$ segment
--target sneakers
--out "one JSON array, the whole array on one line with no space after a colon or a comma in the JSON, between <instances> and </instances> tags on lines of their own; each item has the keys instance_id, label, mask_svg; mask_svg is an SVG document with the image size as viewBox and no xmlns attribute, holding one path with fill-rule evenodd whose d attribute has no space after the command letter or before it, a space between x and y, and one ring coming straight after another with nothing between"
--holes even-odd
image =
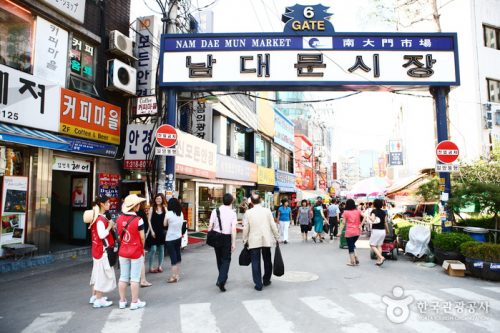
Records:
<instances>
[{"instance_id":1,"label":"sneakers","mask_svg":"<svg viewBox=\"0 0 500 333\"><path fill-rule=\"evenodd\" d=\"M100 299L96 299L93 304L94 309L95 308L99 308L108 307L112 305L114 303L111 301L107 301L106 299L102 298Z\"/></svg>"},{"instance_id":2,"label":"sneakers","mask_svg":"<svg viewBox=\"0 0 500 333\"><path fill-rule=\"evenodd\" d=\"M121 302L123 301L119 301L119 309L124 309L126 308L128 303L126 299L125 301Z\"/></svg>"},{"instance_id":3,"label":"sneakers","mask_svg":"<svg viewBox=\"0 0 500 333\"><path fill-rule=\"evenodd\" d=\"M130 304L130 310L134 310L138 309L143 308L146 306L146 302L138 300L137 302L133 303Z\"/></svg>"},{"instance_id":4,"label":"sneakers","mask_svg":"<svg viewBox=\"0 0 500 333\"><path fill-rule=\"evenodd\" d=\"M97 299L95 295L92 295L89 300L89 304L93 304L96 300ZM102 299L107 300L107 297L105 296L103 297L102 298Z\"/></svg>"}]
</instances>

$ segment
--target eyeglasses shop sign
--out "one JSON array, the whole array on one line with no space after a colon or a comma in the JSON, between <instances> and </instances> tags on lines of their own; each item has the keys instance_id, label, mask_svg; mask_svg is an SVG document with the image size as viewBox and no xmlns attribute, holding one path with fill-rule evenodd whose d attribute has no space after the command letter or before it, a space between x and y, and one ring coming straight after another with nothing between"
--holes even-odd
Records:
<instances>
[{"instance_id":1,"label":"eyeglasses shop sign","mask_svg":"<svg viewBox=\"0 0 500 333\"><path fill-rule=\"evenodd\" d=\"M215 178L216 174L216 145L214 144L178 130L177 133L178 135L176 161L176 172L183 174L207 178Z\"/></svg>"}]
</instances>

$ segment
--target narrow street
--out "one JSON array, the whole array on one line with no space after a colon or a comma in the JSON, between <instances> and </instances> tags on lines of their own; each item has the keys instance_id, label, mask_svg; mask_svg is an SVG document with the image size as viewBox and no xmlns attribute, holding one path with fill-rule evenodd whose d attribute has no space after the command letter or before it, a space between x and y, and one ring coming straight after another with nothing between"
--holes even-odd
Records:
<instances>
[{"instance_id":1,"label":"narrow street","mask_svg":"<svg viewBox=\"0 0 500 333\"><path fill-rule=\"evenodd\" d=\"M250 267L238 267L238 255L242 245L240 241L233 257L226 293L221 293L215 285L216 276L215 257L212 249L205 245L184 250L180 283L167 284L169 261L166 260L165 272L161 274L149 274L148 279L154 286L141 289L141 299L147 302L146 309L134 311L118 309L118 290L108 295L115 304L108 308L94 309L87 303L90 295L89 281L91 270L91 260L78 259L71 265L57 264L16 273L2 274L0 296L3 305L0 310L0 332L7 332L269 332L414 332L498 332L500 307L500 285L468 277L460 278L447 276L441 267L427 268L400 255L398 261L387 260L380 269L370 260L366 241L358 241L361 263L359 267L346 267L347 250L339 248L337 240L314 244L311 240L305 243L300 240L299 228L291 226L291 242L281 246L287 274L279 279L273 276L272 284L259 293L253 289ZM386 313L387 307L382 300L383 295L395 299L392 293L395 286L403 287L404 299L410 294L414 299L410 306L411 314L405 322L397 324L390 321ZM439 320L429 320L432 315Z\"/></svg>"}]
</instances>

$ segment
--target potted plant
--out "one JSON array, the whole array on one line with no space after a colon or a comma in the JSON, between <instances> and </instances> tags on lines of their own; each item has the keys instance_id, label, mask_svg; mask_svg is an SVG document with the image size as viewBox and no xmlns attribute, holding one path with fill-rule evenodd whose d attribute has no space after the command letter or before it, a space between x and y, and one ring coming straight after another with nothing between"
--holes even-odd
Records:
<instances>
[{"instance_id":1,"label":"potted plant","mask_svg":"<svg viewBox=\"0 0 500 333\"><path fill-rule=\"evenodd\" d=\"M460 248L462 253L465 257L467 270L474 276L493 281L500 281L500 244L484 243L475 241L471 242L467 242L462 244Z\"/></svg>"},{"instance_id":2,"label":"potted plant","mask_svg":"<svg viewBox=\"0 0 500 333\"><path fill-rule=\"evenodd\" d=\"M399 227L396 231L397 237L398 247L402 249L404 252L407 243L409 240L409 234L410 228L414 225L406 225Z\"/></svg>"},{"instance_id":3,"label":"potted plant","mask_svg":"<svg viewBox=\"0 0 500 333\"><path fill-rule=\"evenodd\" d=\"M460 245L466 242L474 240L468 235L463 233L453 232L448 232L444 233L438 234L433 239L434 254L436 259L437 264L441 265L444 260L455 260L464 261L464 256L460 252Z\"/></svg>"}]
</instances>

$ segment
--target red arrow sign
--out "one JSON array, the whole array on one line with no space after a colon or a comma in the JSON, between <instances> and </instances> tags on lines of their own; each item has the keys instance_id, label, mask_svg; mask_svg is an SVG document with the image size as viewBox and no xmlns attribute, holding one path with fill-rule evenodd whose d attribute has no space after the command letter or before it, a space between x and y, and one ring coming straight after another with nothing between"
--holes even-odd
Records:
<instances>
[{"instance_id":1,"label":"red arrow sign","mask_svg":"<svg viewBox=\"0 0 500 333\"><path fill-rule=\"evenodd\" d=\"M167 148L170 147L174 146L177 142L177 134L176 130L173 126L166 124L159 126L158 128L155 135L156 141L162 146Z\"/></svg>"},{"instance_id":2,"label":"red arrow sign","mask_svg":"<svg viewBox=\"0 0 500 333\"><path fill-rule=\"evenodd\" d=\"M453 142L448 140L446 140L439 143L436 148L436 156L439 161L443 163L451 163L455 161L456 161L459 156L459 149L457 145Z\"/></svg>"}]
</instances>

